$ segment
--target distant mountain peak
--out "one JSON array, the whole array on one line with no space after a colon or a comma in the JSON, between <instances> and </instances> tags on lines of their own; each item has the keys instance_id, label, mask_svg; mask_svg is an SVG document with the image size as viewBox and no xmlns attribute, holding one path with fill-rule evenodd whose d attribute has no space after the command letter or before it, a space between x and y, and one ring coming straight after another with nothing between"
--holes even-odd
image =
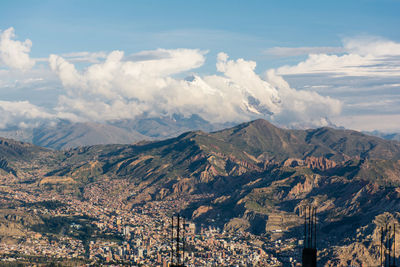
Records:
<instances>
[{"instance_id":1,"label":"distant mountain peak","mask_svg":"<svg viewBox=\"0 0 400 267\"><path fill-rule=\"evenodd\" d=\"M259 128L269 128L280 129L277 127L273 124L267 120L265 119L260 118L255 120L254 120L248 123L250 125Z\"/></svg>"}]
</instances>

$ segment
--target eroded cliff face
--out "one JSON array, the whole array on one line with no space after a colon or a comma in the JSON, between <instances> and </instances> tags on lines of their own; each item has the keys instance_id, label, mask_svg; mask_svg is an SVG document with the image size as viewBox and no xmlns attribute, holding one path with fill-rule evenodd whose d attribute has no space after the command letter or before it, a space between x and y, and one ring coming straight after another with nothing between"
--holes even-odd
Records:
<instances>
[{"instance_id":1,"label":"eroded cliff face","mask_svg":"<svg viewBox=\"0 0 400 267\"><path fill-rule=\"evenodd\" d=\"M201 206L199 207L193 212L192 217L194 219L196 219L202 216L203 216L212 210L213 210L213 207L211 206Z\"/></svg>"},{"instance_id":2,"label":"eroded cliff face","mask_svg":"<svg viewBox=\"0 0 400 267\"><path fill-rule=\"evenodd\" d=\"M397 251L400 249L400 245L398 243L398 235L400 231L396 228L396 245L392 240L388 246L386 242L389 238L394 238L393 225L400 223L400 212L385 212L375 217L372 223L355 229L355 235L347 240L345 245L337 246L333 246L329 248L322 249L318 255L325 264L325 266L381 266L381 256L384 263L390 247L393 257L393 248ZM383 243L381 243L382 235L387 230L387 235L384 234Z\"/></svg>"},{"instance_id":3,"label":"eroded cliff face","mask_svg":"<svg viewBox=\"0 0 400 267\"><path fill-rule=\"evenodd\" d=\"M324 157L314 157L313 156L305 158L305 163L308 168L313 169L317 169L323 171L327 171L325 170L331 169L337 166L336 162L332 160L330 160Z\"/></svg>"},{"instance_id":4,"label":"eroded cliff face","mask_svg":"<svg viewBox=\"0 0 400 267\"><path fill-rule=\"evenodd\" d=\"M306 175L299 179L299 182L294 185L288 193L287 195L287 199L291 200L292 199L296 199L305 197L308 193L309 193L316 187L318 187L318 183L319 183L321 178L320 175L316 174L311 174L313 175Z\"/></svg>"},{"instance_id":5,"label":"eroded cliff face","mask_svg":"<svg viewBox=\"0 0 400 267\"><path fill-rule=\"evenodd\" d=\"M311 169L317 169L315 170L325 171L336 167L337 163L324 157L316 157L312 156L310 157L306 157L303 161L303 159L294 158L290 158L285 161L284 160L283 166L288 167L297 167L304 166Z\"/></svg>"}]
</instances>

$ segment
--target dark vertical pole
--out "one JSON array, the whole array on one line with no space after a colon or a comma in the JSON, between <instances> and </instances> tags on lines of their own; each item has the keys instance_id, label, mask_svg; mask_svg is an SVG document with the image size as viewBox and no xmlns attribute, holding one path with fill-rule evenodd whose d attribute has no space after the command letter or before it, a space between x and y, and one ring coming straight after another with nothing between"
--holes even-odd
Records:
<instances>
[{"instance_id":1,"label":"dark vertical pole","mask_svg":"<svg viewBox=\"0 0 400 267\"><path fill-rule=\"evenodd\" d=\"M385 232L385 267L386 267L387 263L387 249L388 237L387 239L388 231L388 226L386 223Z\"/></svg>"},{"instance_id":2,"label":"dark vertical pole","mask_svg":"<svg viewBox=\"0 0 400 267\"><path fill-rule=\"evenodd\" d=\"M176 254L177 252L176 258L177 256L177 263L179 267L180 264L180 256L179 251L180 251L179 247L180 227L180 217L178 213L177 220L177 237L176 239L177 243Z\"/></svg>"},{"instance_id":3,"label":"dark vertical pole","mask_svg":"<svg viewBox=\"0 0 400 267\"><path fill-rule=\"evenodd\" d=\"M302 253L302 266L307 267L316 267L317 262L316 237L316 207L314 207L310 206L305 206L304 209L304 247Z\"/></svg>"},{"instance_id":4,"label":"dark vertical pole","mask_svg":"<svg viewBox=\"0 0 400 267\"><path fill-rule=\"evenodd\" d=\"M307 238L307 218L306 220L307 216L307 207L305 207L303 208L304 212L304 245L303 243L304 247L304 248L308 247L306 246Z\"/></svg>"},{"instance_id":5,"label":"dark vertical pole","mask_svg":"<svg viewBox=\"0 0 400 267\"><path fill-rule=\"evenodd\" d=\"M393 240L394 245L393 252L393 266L396 266L396 252L395 254L396 250L396 241L395 243L396 239L396 235L395 224L395 222L393 226L394 232L394 240L393 238L394 242Z\"/></svg>"},{"instance_id":6,"label":"dark vertical pole","mask_svg":"<svg viewBox=\"0 0 400 267\"><path fill-rule=\"evenodd\" d=\"M310 249L311 245L311 239L310 241L311 237L311 206L309 206L308 209L308 246Z\"/></svg>"},{"instance_id":7,"label":"dark vertical pole","mask_svg":"<svg viewBox=\"0 0 400 267\"><path fill-rule=\"evenodd\" d=\"M383 242L384 238L383 233L384 233L383 231L383 227L381 227L381 239L380 254L380 266L382 267L383 265Z\"/></svg>"},{"instance_id":8,"label":"dark vertical pole","mask_svg":"<svg viewBox=\"0 0 400 267\"><path fill-rule=\"evenodd\" d=\"M310 207L311 214L309 215L311 215L310 222L310 229L311 227L310 236L310 246L308 247L312 248L313 246L313 234L314 236L313 227L314 218L313 216L314 208L312 207Z\"/></svg>"},{"instance_id":9,"label":"dark vertical pole","mask_svg":"<svg viewBox=\"0 0 400 267\"><path fill-rule=\"evenodd\" d=\"M174 260L173 262L174 254L174 233L173 235L174 227L174 216L172 215L171 233L171 264L173 264Z\"/></svg>"},{"instance_id":10,"label":"dark vertical pole","mask_svg":"<svg viewBox=\"0 0 400 267\"><path fill-rule=\"evenodd\" d=\"M316 241L317 233L316 226L317 222L316 215L316 206L314 209L314 247L316 250Z\"/></svg>"},{"instance_id":11,"label":"dark vertical pole","mask_svg":"<svg viewBox=\"0 0 400 267\"><path fill-rule=\"evenodd\" d=\"M183 258L182 262L183 266L185 262L185 219L183 218L182 217L183 221L183 238L182 249L183 255L182 260Z\"/></svg>"},{"instance_id":12,"label":"dark vertical pole","mask_svg":"<svg viewBox=\"0 0 400 267\"><path fill-rule=\"evenodd\" d=\"M388 244L388 250L389 248L388 255L388 266L390 267L391 261L391 249L392 249L391 247L392 243L391 245L392 241L391 236L391 226L389 226Z\"/></svg>"}]
</instances>

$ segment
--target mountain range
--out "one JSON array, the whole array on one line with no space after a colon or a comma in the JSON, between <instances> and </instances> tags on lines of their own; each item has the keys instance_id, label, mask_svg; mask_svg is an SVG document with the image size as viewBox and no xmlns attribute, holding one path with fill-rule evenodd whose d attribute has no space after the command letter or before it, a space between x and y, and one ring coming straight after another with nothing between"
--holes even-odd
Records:
<instances>
[{"instance_id":1,"label":"mountain range","mask_svg":"<svg viewBox=\"0 0 400 267\"><path fill-rule=\"evenodd\" d=\"M386 133L375 130L376 131L368 132L363 132L366 134L376 136L387 140L391 140L400 141L400 134L398 133Z\"/></svg>"},{"instance_id":2,"label":"mountain range","mask_svg":"<svg viewBox=\"0 0 400 267\"><path fill-rule=\"evenodd\" d=\"M180 210L184 216L198 223L218 225L227 231L249 231L255 234L268 236L272 239L283 238L302 238L302 208L311 205L317 207L319 261L330 266L358 265L375 266L379 260L377 249L380 241L379 228L387 222L400 221L400 143L349 130L335 129L327 127L307 130L291 130L278 128L267 121L260 119L210 133L202 131L189 131L171 139L142 141L131 144L116 144L85 146L59 151L52 150L4 138L0 138L0 174L2 181L10 186L24 187L27 192L49 192L72 195L82 200L102 204L117 200L127 206L134 206L153 201L182 198L189 202ZM153 125L148 126L147 132L158 138L170 134L168 124L164 131L156 131L160 122L152 121ZM49 140L66 140L55 134L42 134L40 140L49 146L55 143L62 148L65 144ZM138 122L118 122L118 127L137 129ZM95 199L89 192L95 190L105 193ZM102 127L95 125L89 125L94 131ZM115 187L117 183L125 186Z\"/></svg>"},{"instance_id":3,"label":"mountain range","mask_svg":"<svg viewBox=\"0 0 400 267\"><path fill-rule=\"evenodd\" d=\"M139 141L148 140L160 140L175 137L185 132L199 130L207 132L215 131L234 126L234 122L220 123L212 123L203 119L197 115L192 115L186 118L182 115L174 114L170 116L152 117L148 115L139 116L134 119L119 120L103 122L74 122L66 120L59 120L55 122L49 122L34 126L19 128L13 127L0 130L0 137L10 138L16 140L27 142L40 146L58 150L86 146L101 144L131 144ZM399 134L394 133L390 134L377 131L363 133L379 137L388 140L393 140L400 141ZM332 123L331 127L336 128Z\"/></svg>"}]
</instances>

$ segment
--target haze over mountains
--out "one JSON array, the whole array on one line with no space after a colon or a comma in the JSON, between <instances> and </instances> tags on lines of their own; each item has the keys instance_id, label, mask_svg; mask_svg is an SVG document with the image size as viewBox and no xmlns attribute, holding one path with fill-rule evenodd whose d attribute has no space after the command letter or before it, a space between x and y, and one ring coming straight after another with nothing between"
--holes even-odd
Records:
<instances>
[{"instance_id":1,"label":"haze over mountains","mask_svg":"<svg viewBox=\"0 0 400 267\"><path fill-rule=\"evenodd\" d=\"M173 116L157 117L146 117L144 116L133 119L120 120L110 121L105 123L87 122L73 122L66 120L60 120L56 123L43 123L36 127L24 128L17 129L13 128L0 130L0 136L26 142L32 143L36 145L54 149L66 149L80 146L84 146L100 144L129 144L144 140L158 140L177 136L182 133L192 130L214 131L229 126L233 125L233 123L211 123L194 114L188 118L178 115Z\"/></svg>"},{"instance_id":2,"label":"haze over mountains","mask_svg":"<svg viewBox=\"0 0 400 267\"><path fill-rule=\"evenodd\" d=\"M187 118L181 115L174 114L173 116L156 117L142 116L132 119L110 121L102 123L94 122L73 122L66 120L59 120L56 122L43 123L35 127L17 128L13 127L0 130L0 136L34 144L40 146L60 150L83 146L102 144L130 144L144 140L159 140L167 138L175 137L185 132L200 130L207 132L215 131L235 125L233 122L221 123L212 123L203 119L197 115L192 115ZM390 134L377 131L365 132L366 134L380 137L384 139L400 141L399 134L394 133ZM331 124L334 129L335 125Z\"/></svg>"},{"instance_id":3,"label":"haze over mountains","mask_svg":"<svg viewBox=\"0 0 400 267\"><path fill-rule=\"evenodd\" d=\"M223 227L227 231L249 231L258 235L266 235L272 238L302 238L302 221L298 211L305 205L315 205L318 210L318 244L320 261L332 267L345 264L373 266L379 259L376 249L380 241L379 229L387 221L400 219L400 143L366 135L355 131L327 128L304 130L290 130L278 128L264 120L257 120L212 133L200 131L188 132L171 139L141 142L131 145L99 145L77 148L64 151L54 151L2 138L0 145L1 167L0 172L10 188L22 187L28 192L44 192L59 195L65 194L100 206L115 201L129 207L142 203L180 198L186 199L189 204L182 208L184 216L196 222ZM89 192L102 192L94 198Z\"/></svg>"}]
</instances>

